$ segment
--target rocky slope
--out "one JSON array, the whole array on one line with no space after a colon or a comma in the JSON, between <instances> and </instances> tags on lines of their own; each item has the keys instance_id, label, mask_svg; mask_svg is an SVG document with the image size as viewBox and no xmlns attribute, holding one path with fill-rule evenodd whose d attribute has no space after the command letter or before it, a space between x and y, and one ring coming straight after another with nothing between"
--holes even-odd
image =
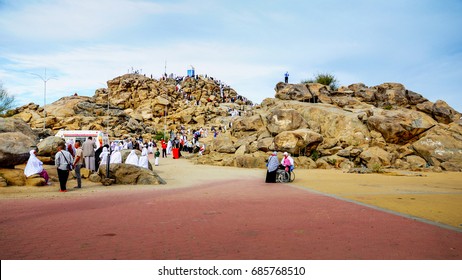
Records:
<instances>
[{"instance_id":1,"label":"rocky slope","mask_svg":"<svg viewBox=\"0 0 462 280\"><path fill-rule=\"evenodd\" d=\"M274 98L265 99L260 105L256 106L232 89L210 78L186 79L179 82L172 79L156 80L140 75L127 74L108 81L108 87L96 91L93 97L72 96L63 98L46 107L47 116L44 130L44 109L34 104L29 104L8 112L9 119L19 119L30 125L37 138L55 134L59 129L91 129L108 131L112 139L139 136L149 140L162 130L176 130L183 126L188 129L228 127L214 139L210 132L209 137L200 140L208 146L205 155L192 157L196 163L246 167L264 167L268 150L289 151L294 155L297 167L310 168L349 168L363 166L376 170L389 167L414 170L453 171L462 171L462 123L460 114L443 101L431 102L419 94L407 89L401 84L389 83L368 87L363 84L355 84L333 91L328 87L318 84L276 84Z\"/></svg>"}]
</instances>

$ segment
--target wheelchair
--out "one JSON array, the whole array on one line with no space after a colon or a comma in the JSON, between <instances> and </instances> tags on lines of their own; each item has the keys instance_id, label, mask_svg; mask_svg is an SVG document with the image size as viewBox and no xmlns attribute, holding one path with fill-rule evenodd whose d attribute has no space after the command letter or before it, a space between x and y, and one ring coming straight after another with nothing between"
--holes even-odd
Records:
<instances>
[{"instance_id":1,"label":"wheelchair","mask_svg":"<svg viewBox=\"0 0 462 280\"><path fill-rule=\"evenodd\" d=\"M293 171L294 167L292 165L289 171L286 171L284 167L280 167L276 172L276 182L279 183L286 183L293 182L295 178L295 174Z\"/></svg>"}]
</instances>

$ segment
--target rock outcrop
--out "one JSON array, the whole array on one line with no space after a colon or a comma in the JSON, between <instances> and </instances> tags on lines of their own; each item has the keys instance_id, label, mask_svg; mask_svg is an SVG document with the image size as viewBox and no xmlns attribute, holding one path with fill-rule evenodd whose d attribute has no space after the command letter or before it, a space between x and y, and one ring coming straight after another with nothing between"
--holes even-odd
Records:
<instances>
[{"instance_id":1,"label":"rock outcrop","mask_svg":"<svg viewBox=\"0 0 462 280\"><path fill-rule=\"evenodd\" d=\"M278 83L275 88L275 98L268 98L257 106L231 88L211 78L160 79L156 80L141 75L127 74L106 82L109 87L96 90L94 97L69 96L63 98L45 108L30 104L9 111L8 115L27 123L38 136L54 135L59 129L91 129L108 131L111 138L142 137L150 140L165 129L174 131L182 129L191 131L202 127L210 132L212 128L221 131L215 139L211 133L199 141L207 147L202 156L193 156L192 160L200 164L264 168L268 151L290 152L294 155L297 165L306 168L343 168L356 167L413 169L411 170L462 171L462 128L461 114L442 101L431 102L420 94L407 89L400 83L385 83L370 87L360 83L344 86L335 91L327 86L315 83L303 84L292 84ZM53 157L52 152L43 152L43 156Z\"/></svg>"},{"instance_id":2,"label":"rock outcrop","mask_svg":"<svg viewBox=\"0 0 462 280\"><path fill-rule=\"evenodd\" d=\"M18 118L0 118L0 167L9 168L14 168L15 165L21 164L27 161L29 157L29 151L35 147L37 139L35 134L26 122Z\"/></svg>"},{"instance_id":3,"label":"rock outcrop","mask_svg":"<svg viewBox=\"0 0 462 280\"><path fill-rule=\"evenodd\" d=\"M154 185L165 184L165 181L157 175L154 171L139 167L134 165L121 163L122 164L111 164L109 172L109 178L114 179L116 184L131 185ZM106 178L106 168L99 168L98 174L102 178Z\"/></svg>"}]
</instances>

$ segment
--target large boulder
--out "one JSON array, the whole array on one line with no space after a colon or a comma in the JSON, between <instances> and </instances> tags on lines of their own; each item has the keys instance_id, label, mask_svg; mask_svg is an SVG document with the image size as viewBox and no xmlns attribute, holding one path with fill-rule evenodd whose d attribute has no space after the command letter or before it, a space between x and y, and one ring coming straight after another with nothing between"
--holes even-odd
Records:
<instances>
[{"instance_id":1,"label":"large boulder","mask_svg":"<svg viewBox=\"0 0 462 280\"><path fill-rule=\"evenodd\" d=\"M57 147L62 143L65 143L64 139L55 136L51 136L44 139L37 144L38 151L37 155L40 156L52 157L53 158L57 151Z\"/></svg>"},{"instance_id":2,"label":"large boulder","mask_svg":"<svg viewBox=\"0 0 462 280\"><path fill-rule=\"evenodd\" d=\"M282 151L286 151L292 154L303 155L310 155L312 150L316 149L319 144L323 141L323 135L319 134L308 129L298 129L300 130L289 131L285 131L278 134L274 139L274 143L277 150Z\"/></svg>"},{"instance_id":3,"label":"large boulder","mask_svg":"<svg viewBox=\"0 0 462 280\"><path fill-rule=\"evenodd\" d=\"M450 171L462 171L462 125L457 123L453 123L449 126L439 125L430 130L425 136L412 144L412 148L415 150L416 154L423 158L432 165L438 167L440 166L444 169Z\"/></svg>"},{"instance_id":4,"label":"large boulder","mask_svg":"<svg viewBox=\"0 0 462 280\"><path fill-rule=\"evenodd\" d=\"M377 89L375 96L378 107L387 106L391 106L395 105L400 106L404 106L408 104L408 100L406 96L406 91L405 87L401 84L397 83L385 83L380 85L373 87Z\"/></svg>"},{"instance_id":5,"label":"large boulder","mask_svg":"<svg viewBox=\"0 0 462 280\"><path fill-rule=\"evenodd\" d=\"M30 138L34 141L38 141L37 136L34 132L26 122L20 118L16 117L12 117L14 118L0 118L0 133L13 132L19 132Z\"/></svg>"},{"instance_id":6,"label":"large boulder","mask_svg":"<svg viewBox=\"0 0 462 280\"><path fill-rule=\"evenodd\" d=\"M233 123L233 131L257 131L261 129L264 125L260 115L257 115L259 114L248 117L238 117Z\"/></svg>"},{"instance_id":7,"label":"large boulder","mask_svg":"<svg viewBox=\"0 0 462 280\"><path fill-rule=\"evenodd\" d=\"M360 154L360 156L361 160L366 164L368 168L373 169L377 169L383 167L387 167L391 165L393 159L393 155L382 149L378 147L370 147L366 149Z\"/></svg>"},{"instance_id":8,"label":"large boulder","mask_svg":"<svg viewBox=\"0 0 462 280\"><path fill-rule=\"evenodd\" d=\"M221 134L219 136L212 141L212 144L210 148L211 150L216 151L220 153L225 153L230 154L235 153L236 149L232 140L227 135Z\"/></svg>"},{"instance_id":9,"label":"large boulder","mask_svg":"<svg viewBox=\"0 0 462 280\"><path fill-rule=\"evenodd\" d=\"M427 115L420 112L404 109L398 110L374 110L374 115L368 118L367 124L370 130L374 130L381 133L387 143L399 144L403 144L414 138L436 125L436 121Z\"/></svg>"},{"instance_id":10,"label":"large boulder","mask_svg":"<svg viewBox=\"0 0 462 280\"><path fill-rule=\"evenodd\" d=\"M444 101L440 100L437 100L433 105L432 111L433 115L434 118L440 123L448 124L454 121L458 121L461 116L461 114L451 107Z\"/></svg>"},{"instance_id":11,"label":"large boulder","mask_svg":"<svg viewBox=\"0 0 462 280\"><path fill-rule=\"evenodd\" d=\"M275 90L276 92L275 97L282 100L295 100L304 102L309 101L313 98L313 96L305 84L288 84L281 82L276 85Z\"/></svg>"},{"instance_id":12,"label":"large boulder","mask_svg":"<svg viewBox=\"0 0 462 280\"><path fill-rule=\"evenodd\" d=\"M5 133L0 133L0 167L12 168L16 165L24 163L28 160L30 155L29 152L36 144L34 140L20 132L9 132Z\"/></svg>"},{"instance_id":13,"label":"large boulder","mask_svg":"<svg viewBox=\"0 0 462 280\"><path fill-rule=\"evenodd\" d=\"M300 113L293 109L276 109L271 111L267 118L267 127L268 131L274 135L278 134L284 131L289 131L298 129L307 128L308 126L306 122L303 118Z\"/></svg>"},{"instance_id":14,"label":"large boulder","mask_svg":"<svg viewBox=\"0 0 462 280\"><path fill-rule=\"evenodd\" d=\"M165 181L154 171L139 167L134 165L121 163L122 164L110 164L109 178L114 179L116 184L129 185L154 185L165 184ZM100 168L98 173L101 178L106 178L106 168Z\"/></svg>"},{"instance_id":15,"label":"large boulder","mask_svg":"<svg viewBox=\"0 0 462 280\"><path fill-rule=\"evenodd\" d=\"M279 101L277 105L283 108L291 108L297 110L308 124L308 128L317 133L321 134L325 140L330 139L334 139L340 143L345 143L346 146L355 145L367 144L370 137L370 133L367 127L359 117L366 113L362 111L356 112L347 111L332 105L319 103L315 104L290 101Z\"/></svg>"},{"instance_id":16,"label":"large boulder","mask_svg":"<svg viewBox=\"0 0 462 280\"><path fill-rule=\"evenodd\" d=\"M26 177L24 173L24 170L18 169L6 169L0 168L0 177L3 177L7 183L8 186L24 186L26 183Z\"/></svg>"},{"instance_id":17,"label":"large boulder","mask_svg":"<svg viewBox=\"0 0 462 280\"><path fill-rule=\"evenodd\" d=\"M265 153L261 152L256 152L258 153L241 155L236 156L235 161L235 166L237 167L250 168L265 168L266 164L266 160L268 156Z\"/></svg>"},{"instance_id":18,"label":"large boulder","mask_svg":"<svg viewBox=\"0 0 462 280\"><path fill-rule=\"evenodd\" d=\"M261 151L266 152L273 150L276 148L274 144L274 138L272 137L266 137L268 138L263 138L257 141L257 149Z\"/></svg>"}]
</instances>

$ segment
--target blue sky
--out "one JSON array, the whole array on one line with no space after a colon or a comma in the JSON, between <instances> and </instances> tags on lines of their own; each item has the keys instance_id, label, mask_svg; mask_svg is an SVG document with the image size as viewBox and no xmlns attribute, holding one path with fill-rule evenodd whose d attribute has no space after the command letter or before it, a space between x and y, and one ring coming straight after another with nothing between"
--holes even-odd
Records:
<instances>
[{"instance_id":1,"label":"blue sky","mask_svg":"<svg viewBox=\"0 0 462 280\"><path fill-rule=\"evenodd\" d=\"M185 76L190 65L194 66L197 73L216 77L235 88L238 92L257 103L268 97L274 97L274 87L288 70L291 83L297 83L318 73L334 73L341 86L359 82L372 86L387 82L397 82L433 101L443 99L457 110L462 111L461 85L462 75L462 0L395 0L377 1L355 0L351 1L317 0L295 1L194 1L186 0L160 1L138 0L0 0L0 79L5 89L15 96L18 106L33 102L44 105L44 82L36 74L43 76L46 67L47 77L56 77L47 82L47 104L75 92L91 97L97 88L106 87L106 81L128 72L132 67L156 78L161 77L167 60L167 72Z\"/></svg>"}]
</instances>

